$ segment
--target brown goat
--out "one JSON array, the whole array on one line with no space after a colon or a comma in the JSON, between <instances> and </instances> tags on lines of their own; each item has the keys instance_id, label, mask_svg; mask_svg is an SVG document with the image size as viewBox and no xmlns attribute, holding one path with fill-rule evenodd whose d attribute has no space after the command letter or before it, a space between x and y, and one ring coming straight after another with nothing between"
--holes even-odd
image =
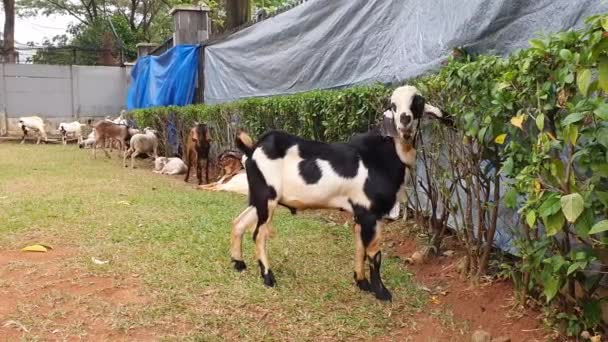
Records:
<instances>
[{"instance_id":1,"label":"brown goat","mask_svg":"<svg viewBox=\"0 0 608 342\"><path fill-rule=\"evenodd\" d=\"M185 160L187 167L186 175L184 181L188 182L192 165L196 164L196 171L199 185L203 184L202 179L202 169L201 160L206 159L205 168L205 183L209 183L209 155L211 144L211 139L209 129L207 125L203 123L195 123L195 126L190 131L186 141L186 156Z\"/></svg>"},{"instance_id":2,"label":"brown goat","mask_svg":"<svg viewBox=\"0 0 608 342\"><path fill-rule=\"evenodd\" d=\"M220 167L221 171L220 178L216 182L199 186L200 189L207 190L213 190L219 186L228 182L235 176L241 172L244 168L241 162L242 157L242 153L235 151L231 151L229 150L222 153L218 156L218 163Z\"/></svg>"},{"instance_id":3,"label":"brown goat","mask_svg":"<svg viewBox=\"0 0 608 342\"><path fill-rule=\"evenodd\" d=\"M114 140L118 142L119 146L119 151L122 152L125 150L125 146L127 142L130 138L130 133L127 125L120 124L116 124L105 120L97 123L94 126L96 140L93 151L93 155L96 159L96 151L98 146L102 146L101 147L107 157L111 158L110 154L105 150L106 144L106 140L111 142Z\"/></svg>"}]
</instances>

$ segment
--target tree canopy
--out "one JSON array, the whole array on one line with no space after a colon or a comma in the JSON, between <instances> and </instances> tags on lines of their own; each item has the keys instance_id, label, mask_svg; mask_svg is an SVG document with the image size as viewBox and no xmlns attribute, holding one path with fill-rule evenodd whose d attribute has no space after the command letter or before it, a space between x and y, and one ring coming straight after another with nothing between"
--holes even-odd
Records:
<instances>
[{"instance_id":1,"label":"tree canopy","mask_svg":"<svg viewBox=\"0 0 608 342\"><path fill-rule=\"evenodd\" d=\"M162 42L172 34L172 19L169 14L170 9L176 5L199 3L195 0L53 0L16 0L17 13L21 16L46 15L67 15L74 18L75 23L68 27L66 33L46 40L34 56L30 57L30 61L34 63L73 64L107 64L112 61L102 56L110 50L115 62L121 59L132 60L136 58L136 44L140 42ZM227 15L231 10L231 5L237 3L250 9L245 12L244 20L248 20L251 10L262 9L271 12L282 6L291 4L296 0L209 0L205 2L211 10L210 17L212 24L212 31L222 32L226 29Z\"/></svg>"}]
</instances>

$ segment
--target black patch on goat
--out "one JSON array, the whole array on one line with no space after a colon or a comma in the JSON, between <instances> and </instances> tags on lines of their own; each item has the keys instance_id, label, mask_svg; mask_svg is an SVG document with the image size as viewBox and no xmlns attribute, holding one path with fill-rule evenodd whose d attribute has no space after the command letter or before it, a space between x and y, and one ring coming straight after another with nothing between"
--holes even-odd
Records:
<instances>
[{"instance_id":1,"label":"black patch on goat","mask_svg":"<svg viewBox=\"0 0 608 342\"><path fill-rule=\"evenodd\" d=\"M315 184L319 181L322 176L322 172L316 162L316 159L305 159L300 162L298 166L300 175L304 180L308 184Z\"/></svg>"},{"instance_id":2,"label":"black patch on goat","mask_svg":"<svg viewBox=\"0 0 608 342\"><path fill-rule=\"evenodd\" d=\"M368 170L369 174L364 184L364 191L366 195L370 200L372 204L370 210L376 217L382 217L389 213L395 203L397 194L404 181L405 177L406 166L399 158L396 151L394 139L391 137L385 137L378 134L373 134L367 133L356 135L350 140L348 144L354 147L358 152L364 165Z\"/></svg>"},{"instance_id":3,"label":"black patch on goat","mask_svg":"<svg viewBox=\"0 0 608 342\"><path fill-rule=\"evenodd\" d=\"M335 172L342 177L347 178L352 178L356 176L358 171L359 159L357 151L347 144L338 143L334 144L330 144L301 138L282 131L274 130L261 135L256 147L260 147L268 158L272 160L283 158L287 155L287 150L297 144L300 157L307 161L317 159L328 161Z\"/></svg>"},{"instance_id":4,"label":"black patch on goat","mask_svg":"<svg viewBox=\"0 0 608 342\"><path fill-rule=\"evenodd\" d=\"M410 106L410 109L415 119L420 119L424 113L425 101L424 97L423 97L419 95L415 95Z\"/></svg>"},{"instance_id":5,"label":"black patch on goat","mask_svg":"<svg viewBox=\"0 0 608 342\"><path fill-rule=\"evenodd\" d=\"M251 159L247 159L246 164L246 173L248 181L249 193L249 205L250 205L256 208L258 220L256 227L253 234L253 240L257 240L257 235L259 231L259 227L267 221L269 216L268 205L268 201L275 199L277 195L276 191L273 187L268 185L263 175L259 169L255 161Z\"/></svg>"}]
</instances>

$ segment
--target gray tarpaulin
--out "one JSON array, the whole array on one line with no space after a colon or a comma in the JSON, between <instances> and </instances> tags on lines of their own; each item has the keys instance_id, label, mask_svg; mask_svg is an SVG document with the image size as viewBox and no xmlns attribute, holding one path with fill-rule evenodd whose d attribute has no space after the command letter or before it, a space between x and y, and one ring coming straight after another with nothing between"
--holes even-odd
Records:
<instances>
[{"instance_id":1,"label":"gray tarpaulin","mask_svg":"<svg viewBox=\"0 0 608 342\"><path fill-rule=\"evenodd\" d=\"M292 9L242 30L217 43L205 47L205 102L219 103L247 97L294 93L314 89L325 89L377 82L394 83L416 76L438 67L454 47L468 47L474 52L504 54L526 46L529 39L538 35L581 26L585 17L608 11L608 2L600 0L311 0Z\"/></svg>"}]
</instances>

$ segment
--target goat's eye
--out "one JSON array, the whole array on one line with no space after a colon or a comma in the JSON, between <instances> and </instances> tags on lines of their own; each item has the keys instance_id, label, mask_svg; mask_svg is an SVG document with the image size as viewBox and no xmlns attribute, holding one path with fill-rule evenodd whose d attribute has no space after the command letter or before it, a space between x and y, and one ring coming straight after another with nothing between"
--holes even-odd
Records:
<instances>
[{"instance_id":1,"label":"goat's eye","mask_svg":"<svg viewBox=\"0 0 608 342\"><path fill-rule=\"evenodd\" d=\"M396 112L396 105L395 103L391 103L391 105L390 109L394 112Z\"/></svg>"}]
</instances>

